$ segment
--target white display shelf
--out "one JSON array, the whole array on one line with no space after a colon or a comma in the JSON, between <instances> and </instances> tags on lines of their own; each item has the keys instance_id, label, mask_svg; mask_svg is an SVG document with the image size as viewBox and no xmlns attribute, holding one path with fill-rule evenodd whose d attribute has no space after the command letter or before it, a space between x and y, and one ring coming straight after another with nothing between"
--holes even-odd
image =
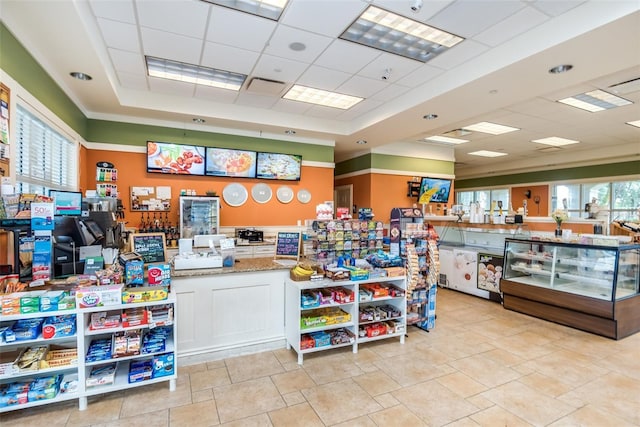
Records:
<instances>
[{"instance_id":1,"label":"white display shelf","mask_svg":"<svg viewBox=\"0 0 640 427\"><path fill-rule=\"evenodd\" d=\"M350 322L346 322L337 324L325 325L317 327L309 328L300 328L300 333L302 334L306 334L320 331L324 331L342 328L347 327L351 327L355 325L356 324L352 321L348 321Z\"/></svg>"},{"instance_id":2,"label":"white display shelf","mask_svg":"<svg viewBox=\"0 0 640 427\"><path fill-rule=\"evenodd\" d=\"M173 326L173 321L169 322L163 322L140 324L140 325L124 327L125 326L119 326L111 328L95 329L85 328L84 336L90 336L103 335L121 331L126 331L140 329L152 329L156 327L167 326Z\"/></svg>"},{"instance_id":3,"label":"white display shelf","mask_svg":"<svg viewBox=\"0 0 640 427\"><path fill-rule=\"evenodd\" d=\"M98 365L102 365L110 363L117 362L139 359L143 359L148 357L152 357L157 355L169 353L175 353L175 348L172 336L165 342L165 350L151 353L142 353L134 355L107 359L97 361L87 362L86 361L85 366L90 367Z\"/></svg>"},{"instance_id":4,"label":"white display shelf","mask_svg":"<svg viewBox=\"0 0 640 427\"><path fill-rule=\"evenodd\" d=\"M377 323L387 321L397 320L401 320L404 318L401 316L397 317L395 317L387 318L379 320L363 321L361 321L357 324L361 325L364 325Z\"/></svg>"},{"instance_id":5,"label":"white display shelf","mask_svg":"<svg viewBox=\"0 0 640 427\"><path fill-rule=\"evenodd\" d=\"M34 344L53 344L66 341L77 341L77 334L61 337L48 338L46 339L42 337L41 333L38 338L26 340L20 340L8 343L0 343L0 349L4 348L20 346Z\"/></svg>"},{"instance_id":6,"label":"white display shelf","mask_svg":"<svg viewBox=\"0 0 640 427\"><path fill-rule=\"evenodd\" d=\"M67 371L76 371L79 365L75 364L73 365L66 365L57 367L47 368L35 370L29 370L15 371L10 374L0 375L0 381L11 379L15 379L29 377L39 377L57 374Z\"/></svg>"},{"instance_id":7,"label":"white display shelf","mask_svg":"<svg viewBox=\"0 0 640 427\"><path fill-rule=\"evenodd\" d=\"M384 334L373 337L358 337L355 341L359 344L364 343L381 340L389 338L399 337L404 338L406 332L404 331L400 331L402 332L396 332L392 334Z\"/></svg>"},{"instance_id":8,"label":"white display shelf","mask_svg":"<svg viewBox=\"0 0 640 427\"><path fill-rule=\"evenodd\" d=\"M3 413L16 410L36 407L64 401L76 399L80 398L80 392L75 392L73 393L60 393L55 397L51 399L46 399L20 404L12 405L0 408L0 413Z\"/></svg>"},{"instance_id":9,"label":"white display shelf","mask_svg":"<svg viewBox=\"0 0 640 427\"><path fill-rule=\"evenodd\" d=\"M77 313L75 309L70 310L54 311L50 311L31 313L26 314L6 315L0 315L0 322L10 321L14 321L23 319L44 318L49 317L66 315L73 314Z\"/></svg>"},{"instance_id":10,"label":"white display shelf","mask_svg":"<svg viewBox=\"0 0 640 427\"><path fill-rule=\"evenodd\" d=\"M305 354L318 352L333 349L345 347L350 346L354 346L356 343L354 339L354 342L345 343L332 345L322 346L299 350L299 354Z\"/></svg>"},{"instance_id":11,"label":"white display shelf","mask_svg":"<svg viewBox=\"0 0 640 427\"><path fill-rule=\"evenodd\" d=\"M129 383L128 378L129 372L130 360L118 360L113 384L108 384L86 387L85 396L90 396L122 390L130 388L170 381L170 389L171 391L175 390L175 382L177 378L176 370L177 368L174 364L174 374L132 383ZM166 354L171 352L165 352L159 354ZM113 360L106 362L110 363L114 361Z\"/></svg>"},{"instance_id":12,"label":"white display shelf","mask_svg":"<svg viewBox=\"0 0 640 427\"><path fill-rule=\"evenodd\" d=\"M307 311L321 308L338 307L349 305L355 303L355 301L351 301L353 302L338 303L322 304L317 306L311 307L300 307L301 312L302 311Z\"/></svg>"}]
</instances>

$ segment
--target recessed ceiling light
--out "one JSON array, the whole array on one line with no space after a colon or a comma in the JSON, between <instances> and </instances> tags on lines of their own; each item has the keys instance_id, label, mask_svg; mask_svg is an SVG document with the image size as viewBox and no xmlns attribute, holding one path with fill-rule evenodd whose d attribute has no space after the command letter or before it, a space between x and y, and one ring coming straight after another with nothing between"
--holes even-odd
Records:
<instances>
[{"instance_id":1,"label":"recessed ceiling light","mask_svg":"<svg viewBox=\"0 0 640 427\"><path fill-rule=\"evenodd\" d=\"M593 91L558 100L558 102L591 112L597 112L622 106L634 104L630 101L599 89Z\"/></svg>"},{"instance_id":2,"label":"recessed ceiling light","mask_svg":"<svg viewBox=\"0 0 640 427\"><path fill-rule=\"evenodd\" d=\"M640 120L638 120L634 121L626 122L626 124L640 128Z\"/></svg>"},{"instance_id":3,"label":"recessed ceiling light","mask_svg":"<svg viewBox=\"0 0 640 427\"><path fill-rule=\"evenodd\" d=\"M549 137L545 138L533 140L532 141L532 142L542 144L553 146L562 146L580 143L580 141L578 141L557 137Z\"/></svg>"},{"instance_id":4,"label":"recessed ceiling light","mask_svg":"<svg viewBox=\"0 0 640 427\"><path fill-rule=\"evenodd\" d=\"M507 153L490 151L486 150L481 150L477 151L468 153L470 155L480 156L485 157L498 157L507 155Z\"/></svg>"},{"instance_id":5,"label":"recessed ceiling light","mask_svg":"<svg viewBox=\"0 0 640 427\"><path fill-rule=\"evenodd\" d=\"M387 52L423 62L428 61L464 40L463 38L426 25L422 22L416 21L370 5L342 34L339 38L361 44Z\"/></svg>"},{"instance_id":6,"label":"recessed ceiling light","mask_svg":"<svg viewBox=\"0 0 640 427\"><path fill-rule=\"evenodd\" d=\"M365 140L361 140L363 139L356 141L357 144L362 145L367 144L367 141Z\"/></svg>"},{"instance_id":7,"label":"recessed ceiling light","mask_svg":"<svg viewBox=\"0 0 640 427\"><path fill-rule=\"evenodd\" d=\"M427 114L423 116L423 119L429 120L433 120L437 118L439 116L436 114Z\"/></svg>"},{"instance_id":8,"label":"recessed ceiling light","mask_svg":"<svg viewBox=\"0 0 640 427\"><path fill-rule=\"evenodd\" d=\"M282 98L292 100L303 102L330 107L347 110L364 99L363 98L317 89L299 85L294 85Z\"/></svg>"},{"instance_id":9,"label":"recessed ceiling light","mask_svg":"<svg viewBox=\"0 0 640 427\"><path fill-rule=\"evenodd\" d=\"M294 51L302 51L306 49L306 45L304 43L298 42L294 42L289 44L289 48Z\"/></svg>"},{"instance_id":10,"label":"recessed ceiling light","mask_svg":"<svg viewBox=\"0 0 640 427\"><path fill-rule=\"evenodd\" d=\"M242 74L184 63L176 61L148 56L145 56L149 76L213 87L238 91L242 86L247 76Z\"/></svg>"},{"instance_id":11,"label":"recessed ceiling light","mask_svg":"<svg viewBox=\"0 0 640 427\"><path fill-rule=\"evenodd\" d=\"M494 135L498 135L520 130L520 129L513 127L498 124L487 122L481 122L468 126L464 126L464 130L476 131L477 132L486 133Z\"/></svg>"},{"instance_id":12,"label":"recessed ceiling light","mask_svg":"<svg viewBox=\"0 0 640 427\"><path fill-rule=\"evenodd\" d=\"M205 119L199 118L192 118L193 122L197 124L201 124L205 123Z\"/></svg>"},{"instance_id":13,"label":"recessed ceiling light","mask_svg":"<svg viewBox=\"0 0 640 427\"><path fill-rule=\"evenodd\" d=\"M443 136L435 135L436 136L425 137L424 140L427 141L440 142L452 144L460 144L465 143L470 141L468 140L460 139L447 137Z\"/></svg>"},{"instance_id":14,"label":"recessed ceiling light","mask_svg":"<svg viewBox=\"0 0 640 427\"><path fill-rule=\"evenodd\" d=\"M289 129L287 131L286 129L284 133L288 135L295 135L297 131Z\"/></svg>"},{"instance_id":15,"label":"recessed ceiling light","mask_svg":"<svg viewBox=\"0 0 640 427\"><path fill-rule=\"evenodd\" d=\"M548 71L549 73L554 74L558 74L563 73L569 71L573 68L573 66L569 64L563 64L550 68Z\"/></svg>"},{"instance_id":16,"label":"recessed ceiling light","mask_svg":"<svg viewBox=\"0 0 640 427\"><path fill-rule=\"evenodd\" d=\"M203 1L225 7L270 19L277 21L280 17L284 8L289 0L203 0Z\"/></svg>"},{"instance_id":17,"label":"recessed ceiling light","mask_svg":"<svg viewBox=\"0 0 640 427\"><path fill-rule=\"evenodd\" d=\"M75 78L81 80L85 81L89 81L93 79L92 78L90 75L80 72L71 72L70 75Z\"/></svg>"}]
</instances>

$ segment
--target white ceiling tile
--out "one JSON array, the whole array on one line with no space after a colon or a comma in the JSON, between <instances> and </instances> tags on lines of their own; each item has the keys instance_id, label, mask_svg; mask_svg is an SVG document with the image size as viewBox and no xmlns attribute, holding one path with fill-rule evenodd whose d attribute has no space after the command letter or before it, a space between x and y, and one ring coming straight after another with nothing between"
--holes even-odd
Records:
<instances>
[{"instance_id":1,"label":"white ceiling tile","mask_svg":"<svg viewBox=\"0 0 640 427\"><path fill-rule=\"evenodd\" d=\"M271 109L275 111L286 113L295 114L306 114L307 111L312 108L312 104L295 101L290 100L281 98Z\"/></svg>"},{"instance_id":2,"label":"white ceiling tile","mask_svg":"<svg viewBox=\"0 0 640 427\"><path fill-rule=\"evenodd\" d=\"M366 3L352 0L332 0L330 3L325 0L290 0L285 12L279 21L283 24L307 31L332 37L337 37L359 16L366 7Z\"/></svg>"},{"instance_id":3,"label":"white ceiling tile","mask_svg":"<svg viewBox=\"0 0 640 427\"><path fill-rule=\"evenodd\" d=\"M358 76L353 76L353 77L340 86L337 90L338 92L349 95L367 98L376 93L384 89L388 84L381 80L376 80Z\"/></svg>"},{"instance_id":4,"label":"white ceiling tile","mask_svg":"<svg viewBox=\"0 0 640 427\"><path fill-rule=\"evenodd\" d=\"M433 79L443 73L444 73L444 70L439 68L434 67L429 64L424 64L414 71L405 77L400 79L394 83L402 85L413 88L421 85Z\"/></svg>"},{"instance_id":5,"label":"white ceiling tile","mask_svg":"<svg viewBox=\"0 0 640 427\"><path fill-rule=\"evenodd\" d=\"M198 39L188 37L143 27L141 30L143 49L144 54L161 58L168 59L194 64L199 64L203 41Z\"/></svg>"},{"instance_id":6,"label":"white ceiling tile","mask_svg":"<svg viewBox=\"0 0 640 427\"><path fill-rule=\"evenodd\" d=\"M186 36L202 38L205 34L209 5L200 1L170 0L157 1L155 0L137 0L136 5L140 25L144 27L152 28Z\"/></svg>"},{"instance_id":7,"label":"white ceiling tile","mask_svg":"<svg viewBox=\"0 0 640 427\"><path fill-rule=\"evenodd\" d=\"M205 46L201 63L201 65L208 67L230 71L245 74L250 74L259 58L259 54L255 52L209 42L205 42Z\"/></svg>"},{"instance_id":8,"label":"white ceiling tile","mask_svg":"<svg viewBox=\"0 0 640 427\"><path fill-rule=\"evenodd\" d=\"M371 3L380 8L390 11L417 21L424 22L444 8L456 0L433 0L423 1L422 7L419 11L415 12L410 8L416 0L372 0Z\"/></svg>"},{"instance_id":9,"label":"white ceiling tile","mask_svg":"<svg viewBox=\"0 0 640 427\"><path fill-rule=\"evenodd\" d=\"M263 108L270 109L280 98L275 96L262 95L254 94L241 91L238 95L235 101L235 104L257 108Z\"/></svg>"},{"instance_id":10,"label":"white ceiling tile","mask_svg":"<svg viewBox=\"0 0 640 427\"><path fill-rule=\"evenodd\" d=\"M506 18L525 6L524 2L513 0L509 1L491 0L475 1L461 0L453 3L428 20L426 24L433 26L445 31L467 38L471 37Z\"/></svg>"},{"instance_id":11,"label":"white ceiling tile","mask_svg":"<svg viewBox=\"0 0 640 427\"><path fill-rule=\"evenodd\" d=\"M262 55L258 61L252 75L256 77L260 77L278 81L291 82L297 80L302 73L308 68L307 64L302 63L283 58L266 55Z\"/></svg>"},{"instance_id":12,"label":"white ceiling tile","mask_svg":"<svg viewBox=\"0 0 640 427\"><path fill-rule=\"evenodd\" d=\"M326 107L317 105L313 105L307 112L306 110L305 116L310 116L318 118L333 119L339 116L344 111L336 108Z\"/></svg>"},{"instance_id":13,"label":"white ceiling tile","mask_svg":"<svg viewBox=\"0 0 640 427\"><path fill-rule=\"evenodd\" d=\"M118 1L108 0L90 0L89 3L92 10L95 16L128 23L135 24L136 20L133 0L122 0Z\"/></svg>"},{"instance_id":14,"label":"white ceiling tile","mask_svg":"<svg viewBox=\"0 0 640 427\"><path fill-rule=\"evenodd\" d=\"M121 86L128 89L132 89L146 91L148 90L147 80L144 74L136 73L131 73L122 71L118 71L117 75Z\"/></svg>"},{"instance_id":15,"label":"white ceiling tile","mask_svg":"<svg viewBox=\"0 0 640 427\"><path fill-rule=\"evenodd\" d=\"M107 47L139 53L141 51L137 27L135 25L126 23L98 18L98 24L104 40Z\"/></svg>"},{"instance_id":16,"label":"white ceiling tile","mask_svg":"<svg viewBox=\"0 0 640 427\"><path fill-rule=\"evenodd\" d=\"M350 78L350 74L317 66L311 66L304 72L297 82L299 84L311 87L330 91L334 90Z\"/></svg>"},{"instance_id":17,"label":"white ceiling tile","mask_svg":"<svg viewBox=\"0 0 640 427\"><path fill-rule=\"evenodd\" d=\"M369 98L375 100L386 102L391 101L397 98L405 93L411 89L411 88L404 86L396 84L389 84L387 87L376 93Z\"/></svg>"},{"instance_id":18,"label":"white ceiling tile","mask_svg":"<svg viewBox=\"0 0 640 427\"><path fill-rule=\"evenodd\" d=\"M257 52L262 52L277 25L275 21L221 7L213 6L210 20L206 36L207 40Z\"/></svg>"},{"instance_id":19,"label":"white ceiling tile","mask_svg":"<svg viewBox=\"0 0 640 427\"><path fill-rule=\"evenodd\" d=\"M496 46L545 22L548 18L548 16L531 7L527 7L520 10L513 15L473 37L473 39L489 46Z\"/></svg>"},{"instance_id":20,"label":"white ceiling tile","mask_svg":"<svg viewBox=\"0 0 640 427\"><path fill-rule=\"evenodd\" d=\"M532 5L546 14L552 16L557 16L562 14L576 7L585 2L584 0L539 0L535 1L530 1Z\"/></svg>"},{"instance_id":21,"label":"white ceiling tile","mask_svg":"<svg viewBox=\"0 0 640 427\"><path fill-rule=\"evenodd\" d=\"M187 83L170 80L159 78L149 77L149 86L151 91L165 94L181 96L182 97L191 97L194 93L195 87L196 85L191 83Z\"/></svg>"},{"instance_id":22,"label":"white ceiling tile","mask_svg":"<svg viewBox=\"0 0 640 427\"><path fill-rule=\"evenodd\" d=\"M344 111L339 117L340 120L352 120L370 111L383 105L384 103L381 101L370 99L365 99L348 110Z\"/></svg>"},{"instance_id":23,"label":"white ceiling tile","mask_svg":"<svg viewBox=\"0 0 640 427\"><path fill-rule=\"evenodd\" d=\"M383 53L374 49L350 42L342 40L336 40L315 60L315 65L321 66L349 73L356 73L377 57Z\"/></svg>"},{"instance_id":24,"label":"white ceiling tile","mask_svg":"<svg viewBox=\"0 0 640 427\"><path fill-rule=\"evenodd\" d=\"M422 64L421 62L387 53L383 53L368 64L357 73L360 76L367 77L376 80L381 80L386 69L391 69L390 76L385 82L386 83L396 82L415 70L419 68Z\"/></svg>"},{"instance_id":25,"label":"white ceiling tile","mask_svg":"<svg viewBox=\"0 0 640 427\"><path fill-rule=\"evenodd\" d=\"M484 45L469 39L467 39L440 55L429 61L430 65L435 67L442 68L446 70L450 70L462 64L470 59L478 56L489 49L488 47Z\"/></svg>"},{"instance_id":26,"label":"white ceiling tile","mask_svg":"<svg viewBox=\"0 0 640 427\"><path fill-rule=\"evenodd\" d=\"M234 103L240 92L231 90L211 87L207 86L200 85L196 85L196 88L194 96L195 98L211 100L216 102L225 103Z\"/></svg>"},{"instance_id":27,"label":"white ceiling tile","mask_svg":"<svg viewBox=\"0 0 640 427\"><path fill-rule=\"evenodd\" d=\"M265 49L266 54L282 57L298 61L309 63L313 62L327 47L331 43L332 39L328 37L319 35L282 25L278 25L268 45ZM291 43L302 43L307 47L301 51L294 51L289 47Z\"/></svg>"},{"instance_id":28,"label":"white ceiling tile","mask_svg":"<svg viewBox=\"0 0 640 427\"><path fill-rule=\"evenodd\" d=\"M142 57L140 54L120 50L114 49L108 49L109 55L115 70L119 72L137 73L144 77L147 75L146 66Z\"/></svg>"}]
</instances>

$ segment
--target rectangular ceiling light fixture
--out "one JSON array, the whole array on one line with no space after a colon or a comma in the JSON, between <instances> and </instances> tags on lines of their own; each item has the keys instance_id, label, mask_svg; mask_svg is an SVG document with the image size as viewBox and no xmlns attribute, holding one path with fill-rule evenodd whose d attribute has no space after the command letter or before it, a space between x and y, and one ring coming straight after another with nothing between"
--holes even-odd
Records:
<instances>
[{"instance_id":1,"label":"rectangular ceiling light fixture","mask_svg":"<svg viewBox=\"0 0 640 427\"><path fill-rule=\"evenodd\" d=\"M581 143L578 141L557 137L548 137L546 138L532 140L532 142L542 144L558 147L558 146L562 146Z\"/></svg>"},{"instance_id":2,"label":"rectangular ceiling light fixture","mask_svg":"<svg viewBox=\"0 0 640 427\"><path fill-rule=\"evenodd\" d=\"M558 100L558 102L578 108L591 112L597 112L622 106L633 104L631 101L625 99L598 89L594 91L589 92Z\"/></svg>"},{"instance_id":3,"label":"rectangular ceiling light fixture","mask_svg":"<svg viewBox=\"0 0 640 427\"><path fill-rule=\"evenodd\" d=\"M460 144L469 142L469 140L462 139L436 135L435 136L425 137L424 140L426 141L439 142L451 144Z\"/></svg>"},{"instance_id":4,"label":"rectangular ceiling light fixture","mask_svg":"<svg viewBox=\"0 0 640 427\"><path fill-rule=\"evenodd\" d=\"M481 151L477 151L468 153L470 155L472 155L484 157L491 157L489 158L504 156L508 153L490 151L486 150L479 150Z\"/></svg>"},{"instance_id":5,"label":"rectangular ceiling light fixture","mask_svg":"<svg viewBox=\"0 0 640 427\"><path fill-rule=\"evenodd\" d=\"M413 20L373 6L369 6L342 34L339 38L361 44L387 52L423 62L427 62L443 52L464 40L463 38Z\"/></svg>"},{"instance_id":6,"label":"rectangular ceiling light fixture","mask_svg":"<svg viewBox=\"0 0 640 427\"><path fill-rule=\"evenodd\" d=\"M232 72L205 67L155 57L145 56L149 76L219 88L239 91L247 77L246 75Z\"/></svg>"},{"instance_id":7,"label":"rectangular ceiling light fixture","mask_svg":"<svg viewBox=\"0 0 640 427\"><path fill-rule=\"evenodd\" d=\"M638 120L634 121L626 122L626 124L640 128L640 120Z\"/></svg>"},{"instance_id":8,"label":"rectangular ceiling light fixture","mask_svg":"<svg viewBox=\"0 0 640 427\"><path fill-rule=\"evenodd\" d=\"M484 133L495 135L499 135L515 131L519 131L520 129L513 127L498 124L487 122L481 122L468 126L464 126L464 129L467 130Z\"/></svg>"},{"instance_id":9,"label":"rectangular ceiling light fixture","mask_svg":"<svg viewBox=\"0 0 640 427\"><path fill-rule=\"evenodd\" d=\"M364 99L363 98L332 92L312 88L299 85L295 85L282 97L286 99L303 102L330 107L347 110Z\"/></svg>"},{"instance_id":10,"label":"rectangular ceiling light fixture","mask_svg":"<svg viewBox=\"0 0 640 427\"><path fill-rule=\"evenodd\" d=\"M233 9L258 16L276 21L278 21L288 1L289 0L203 0L205 2Z\"/></svg>"}]
</instances>

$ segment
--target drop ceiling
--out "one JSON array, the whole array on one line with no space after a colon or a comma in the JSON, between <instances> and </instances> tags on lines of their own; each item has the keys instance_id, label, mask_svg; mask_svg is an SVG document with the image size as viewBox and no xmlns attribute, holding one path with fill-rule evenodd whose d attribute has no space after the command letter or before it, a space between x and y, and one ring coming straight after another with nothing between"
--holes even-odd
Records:
<instances>
[{"instance_id":1,"label":"drop ceiling","mask_svg":"<svg viewBox=\"0 0 640 427\"><path fill-rule=\"evenodd\" d=\"M278 22L197 0L94 0L84 1L0 0L0 19L89 118L151 124L335 146L336 163L368 152L456 161L455 177L464 178L640 159L640 129L625 123L640 119L640 86L636 82L616 89L631 105L593 114L560 103L556 100L596 89L613 92L613 85L640 78L640 1L512 0L427 0L416 14L410 9L416 0L290 0ZM426 64L339 39L340 34L371 4L460 36L466 39ZM246 82L238 92L148 77L143 56L147 55L246 74ZM363 101L346 111L283 99L282 95L295 84L362 97ZM497 136L475 132L463 136L470 142L453 146L423 140L427 136L442 135L482 120L515 127L522 130ZM555 151L530 141L553 136L582 141ZM479 150L501 151L508 155L492 159L468 155ZM570 63L574 69L564 74L549 74L550 67ZM75 80L68 74L78 70L94 77L90 82ZM426 114L437 114L435 120L424 120ZM194 117L205 119L205 124L194 124ZM355 143L366 139L366 146ZM381 77L390 69L387 80Z\"/></svg>"}]
</instances>

